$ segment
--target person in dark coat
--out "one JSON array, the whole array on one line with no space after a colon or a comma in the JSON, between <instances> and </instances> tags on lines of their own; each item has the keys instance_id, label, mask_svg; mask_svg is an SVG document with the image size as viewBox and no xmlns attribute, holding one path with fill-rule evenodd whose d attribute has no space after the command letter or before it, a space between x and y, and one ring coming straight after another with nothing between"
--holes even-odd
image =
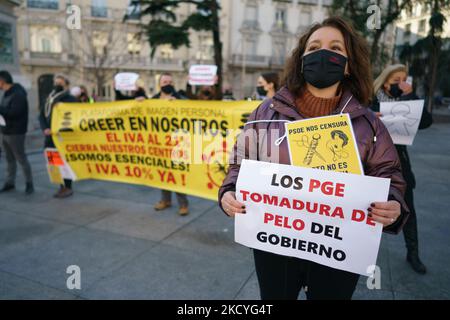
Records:
<instances>
[{"instance_id":1,"label":"person in dark coat","mask_svg":"<svg viewBox=\"0 0 450 320\"><path fill-rule=\"evenodd\" d=\"M30 194L34 192L31 166L27 158L25 151L25 140L28 124L28 117L29 109L26 90L19 84L13 83L13 79L9 72L5 71L0 71L0 88L4 93L3 97L0 103L0 114L4 121L4 125L0 125L3 136L2 142L7 162L7 173L6 182L0 192L6 192L15 189L15 182L17 167L17 162L21 165L26 181L26 194Z\"/></svg>"},{"instance_id":2,"label":"person in dark coat","mask_svg":"<svg viewBox=\"0 0 450 320\"><path fill-rule=\"evenodd\" d=\"M166 73L161 75L159 80L159 84L161 91L152 97L152 99L173 100L177 99L181 99L181 97L174 88L173 79L172 74ZM172 192L167 190L161 189L161 200L155 204L154 209L157 211L161 211L171 207L173 202L171 200L172 196ZM185 216L189 214L188 204L188 200L186 194L176 193L176 195L179 205L179 213L181 216Z\"/></svg>"},{"instance_id":3,"label":"person in dark coat","mask_svg":"<svg viewBox=\"0 0 450 320\"><path fill-rule=\"evenodd\" d=\"M422 274L426 274L426 267L419 258L419 244L418 237L417 218L414 203L413 191L416 185L415 177L411 165L406 145L395 145L401 162L402 172L407 184L405 195L405 200L410 211L410 216L403 229L403 233L407 250L407 260L415 272ZM380 116L380 102L386 102L415 100L419 99L413 91L412 85L406 82L408 74L406 66L398 64L389 66L385 69L375 81L374 85L375 97L373 101L372 109ZM430 127L433 121L431 114L424 107L419 126L419 129L424 129Z\"/></svg>"},{"instance_id":4,"label":"person in dark coat","mask_svg":"<svg viewBox=\"0 0 450 320\"><path fill-rule=\"evenodd\" d=\"M52 138L51 123L51 118L53 110L57 105L59 103L73 103L77 102L76 98L71 95L69 88L70 82L65 76L57 75L54 80L54 87L47 99L44 108L40 110L39 119L41 129L44 133L45 139L44 148L56 148ZM72 184L72 180L64 179L64 184L60 186L60 190L53 196L60 199L69 197L73 195Z\"/></svg>"}]
</instances>

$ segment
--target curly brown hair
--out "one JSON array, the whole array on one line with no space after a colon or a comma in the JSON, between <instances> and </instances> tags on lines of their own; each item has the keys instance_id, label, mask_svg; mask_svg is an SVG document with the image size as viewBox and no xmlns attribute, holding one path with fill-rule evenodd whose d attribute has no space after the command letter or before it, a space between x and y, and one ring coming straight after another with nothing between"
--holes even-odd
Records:
<instances>
[{"instance_id":1,"label":"curly brown hair","mask_svg":"<svg viewBox=\"0 0 450 320\"><path fill-rule=\"evenodd\" d=\"M346 49L348 56L348 67L349 75L341 83L340 89L349 90L358 100L362 104L368 106L373 96L373 81L369 51L368 45L366 41L360 34L356 32L351 23L339 17L329 17L322 22L312 25L300 38L297 46L292 53L286 64L283 76L283 83L294 96L298 96L302 93L306 86L306 82L303 77L302 70L303 57L307 43L312 34L319 29L325 27L332 27L337 29L343 34Z\"/></svg>"}]
</instances>

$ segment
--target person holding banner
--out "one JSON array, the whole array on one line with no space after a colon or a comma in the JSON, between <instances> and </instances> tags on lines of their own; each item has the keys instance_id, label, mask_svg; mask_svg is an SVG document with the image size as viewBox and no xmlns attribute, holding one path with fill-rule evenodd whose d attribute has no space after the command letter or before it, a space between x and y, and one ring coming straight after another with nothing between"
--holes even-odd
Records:
<instances>
[{"instance_id":1,"label":"person holding banner","mask_svg":"<svg viewBox=\"0 0 450 320\"><path fill-rule=\"evenodd\" d=\"M148 99L145 89L145 85L142 79L138 78L135 82L135 89L131 91L131 96L129 96L125 94L120 90L115 89L116 101L125 100L133 100L141 101L147 99ZM116 87L115 83L114 82L114 87Z\"/></svg>"},{"instance_id":2,"label":"person holding banner","mask_svg":"<svg viewBox=\"0 0 450 320\"><path fill-rule=\"evenodd\" d=\"M245 205L236 200L236 183L242 160L247 159L291 165L284 124L287 122L330 115L349 114L359 153L365 175L391 179L388 201L372 203L367 210L370 217L375 221L383 225L385 232L398 233L405 222L409 213L403 197L406 185L402 176L399 158L388 132L384 125L368 107L373 94L373 83L367 43L353 28L348 22L338 17L331 17L318 24L313 25L300 39L285 67L284 85L272 99L266 99L251 115L233 150L227 175L219 191L218 199L221 209L230 217L246 213ZM308 299L351 299L359 278L358 274L335 269L302 259L289 257L253 249L256 270L262 299L297 299L300 290L304 287Z\"/></svg>"},{"instance_id":3,"label":"person holding banner","mask_svg":"<svg viewBox=\"0 0 450 320\"><path fill-rule=\"evenodd\" d=\"M55 148L52 136L51 123L52 113L57 104L63 102L68 103L77 102L76 98L71 95L69 87L70 83L66 77L62 75L57 75L54 79L54 87L47 99L44 108L40 110L39 119L40 125L45 137L44 148ZM69 197L73 195L72 184L72 180L64 179L64 184L60 186L60 189L53 197L61 199Z\"/></svg>"},{"instance_id":4,"label":"person holding banner","mask_svg":"<svg viewBox=\"0 0 450 320\"><path fill-rule=\"evenodd\" d=\"M173 78L171 74L167 73L161 75L159 80L159 84L161 91L152 98L155 99L161 99L170 100L179 99L180 97L175 89L173 85ZM171 199L172 192L165 190L161 190L161 200L155 205L154 209L157 211L161 211L171 207L172 206ZM188 200L186 194L176 193L176 194L180 208L179 209L179 213L181 216L185 216L189 214L188 204Z\"/></svg>"},{"instance_id":5,"label":"person holding banner","mask_svg":"<svg viewBox=\"0 0 450 320\"><path fill-rule=\"evenodd\" d=\"M87 88L85 86L81 85L82 86L78 86L71 88L70 92L72 96L74 96L79 103L95 103L95 99L93 97L89 96Z\"/></svg>"},{"instance_id":6,"label":"person holding banner","mask_svg":"<svg viewBox=\"0 0 450 320\"><path fill-rule=\"evenodd\" d=\"M395 145L401 162L402 171L407 185L405 195L405 201L410 211L410 216L403 229L403 233L407 250L407 260L415 272L422 274L426 274L426 267L419 258L419 249L417 223L417 219L414 204L413 193L416 183L406 146L404 145ZM383 116L379 113L380 109L380 102L406 101L419 99L413 91L412 84L407 82L408 73L405 65L398 64L386 67L374 82L374 88L375 96L372 107L378 116ZM431 115L425 107L420 120L419 129L424 129L430 127L433 121Z\"/></svg>"}]
</instances>

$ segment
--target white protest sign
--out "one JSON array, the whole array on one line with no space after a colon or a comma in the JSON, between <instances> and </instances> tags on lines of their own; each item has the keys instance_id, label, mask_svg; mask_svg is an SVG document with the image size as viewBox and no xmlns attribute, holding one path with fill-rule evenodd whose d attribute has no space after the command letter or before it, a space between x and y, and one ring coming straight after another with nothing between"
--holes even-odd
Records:
<instances>
[{"instance_id":1,"label":"white protest sign","mask_svg":"<svg viewBox=\"0 0 450 320\"><path fill-rule=\"evenodd\" d=\"M367 210L372 202L387 201L390 183L388 179L307 168L248 160L243 160L238 178L236 195L237 200L245 204L247 213L235 215L235 241L249 247L282 255L301 258L334 268L368 276L368 268L376 264L382 230L382 225L373 221L368 215Z\"/></svg>"},{"instance_id":2,"label":"white protest sign","mask_svg":"<svg viewBox=\"0 0 450 320\"><path fill-rule=\"evenodd\" d=\"M192 85L202 85L211 86L215 84L216 82L217 69L218 69L216 65L193 65L190 67L189 74L189 84Z\"/></svg>"},{"instance_id":3,"label":"white protest sign","mask_svg":"<svg viewBox=\"0 0 450 320\"><path fill-rule=\"evenodd\" d=\"M395 144L404 145L412 145L419 126L424 106L424 100L411 100L409 101L385 102L380 103L380 111L383 116L380 118L387 128Z\"/></svg>"},{"instance_id":4,"label":"white protest sign","mask_svg":"<svg viewBox=\"0 0 450 320\"><path fill-rule=\"evenodd\" d=\"M114 79L115 85L115 90L131 91L136 90L136 81L138 80L139 76L138 74L134 73L120 73L116 74Z\"/></svg>"},{"instance_id":5,"label":"white protest sign","mask_svg":"<svg viewBox=\"0 0 450 320\"><path fill-rule=\"evenodd\" d=\"M6 126L6 122L3 116L0 115L0 126Z\"/></svg>"}]
</instances>

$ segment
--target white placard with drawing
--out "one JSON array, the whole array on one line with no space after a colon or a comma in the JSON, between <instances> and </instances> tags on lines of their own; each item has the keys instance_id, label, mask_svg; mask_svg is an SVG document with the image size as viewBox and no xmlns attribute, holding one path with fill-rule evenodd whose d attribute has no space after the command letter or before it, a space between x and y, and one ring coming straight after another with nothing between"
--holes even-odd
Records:
<instances>
[{"instance_id":1,"label":"white placard with drawing","mask_svg":"<svg viewBox=\"0 0 450 320\"><path fill-rule=\"evenodd\" d=\"M410 100L408 101L384 102L380 103L380 111L382 115L381 119L387 128L395 144L402 145L412 145L418 130L424 106L424 100Z\"/></svg>"}]
</instances>

